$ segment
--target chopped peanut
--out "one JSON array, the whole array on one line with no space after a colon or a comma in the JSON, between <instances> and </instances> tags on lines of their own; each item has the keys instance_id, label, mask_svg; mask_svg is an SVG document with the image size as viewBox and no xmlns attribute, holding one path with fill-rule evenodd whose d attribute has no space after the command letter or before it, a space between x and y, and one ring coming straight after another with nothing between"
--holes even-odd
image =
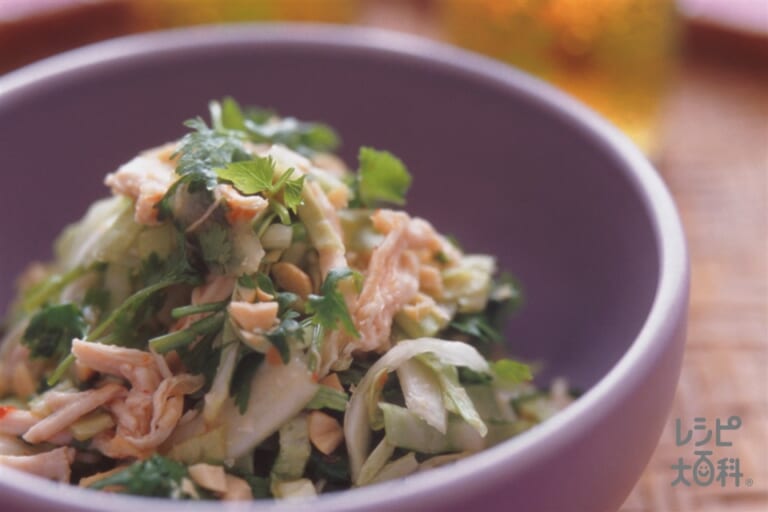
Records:
<instances>
[{"instance_id":1,"label":"chopped peanut","mask_svg":"<svg viewBox=\"0 0 768 512\"><path fill-rule=\"evenodd\" d=\"M257 288L255 294L256 292L256 298L261 302L266 302L273 301L274 297L271 295L265 292L259 288Z\"/></svg>"},{"instance_id":2,"label":"chopped peanut","mask_svg":"<svg viewBox=\"0 0 768 512\"><path fill-rule=\"evenodd\" d=\"M254 333L246 331L241 331L240 336L241 340L248 346L257 352L266 353L271 346L272 346L268 339L262 334L258 333Z\"/></svg>"},{"instance_id":3,"label":"chopped peanut","mask_svg":"<svg viewBox=\"0 0 768 512\"><path fill-rule=\"evenodd\" d=\"M200 486L211 491L223 493L227 492L227 487L226 474L223 467L202 463L191 465L188 469L191 478Z\"/></svg>"},{"instance_id":4,"label":"chopped peanut","mask_svg":"<svg viewBox=\"0 0 768 512\"><path fill-rule=\"evenodd\" d=\"M231 302L228 309L230 315L241 328L249 331L253 331L257 329L266 330L270 329L275 323L277 317L278 307L278 302L272 302L249 303L245 302Z\"/></svg>"},{"instance_id":5,"label":"chopped peanut","mask_svg":"<svg viewBox=\"0 0 768 512\"><path fill-rule=\"evenodd\" d=\"M422 291L434 297L440 297L443 292L443 285L441 273L435 266L427 265L421 265L419 271L419 283L421 291Z\"/></svg>"},{"instance_id":6,"label":"chopped peanut","mask_svg":"<svg viewBox=\"0 0 768 512\"><path fill-rule=\"evenodd\" d=\"M296 294L304 299L312 292L312 283L309 276L298 267L292 263L280 262L273 265L271 272L278 286L288 291Z\"/></svg>"},{"instance_id":7,"label":"chopped peanut","mask_svg":"<svg viewBox=\"0 0 768 512\"><path fill-rule=\"evenodd\" d=\"M341 443L344 439L343 429L336 419L320 411L313 411L309 413L309 436L312 443L317 449L326 455L331 454Z\"/></svg>"},{"instance_id":8,"label":"chopped peanut","mask_svg":"<svg viewBox=\"0 0 768 512\"><path fill-rule=\"evenodd\" d=\"M226 482L226 490L221 496L223 500L237 501L252 500L253 496L250 485L244 480L229 474L225 474Z\"/></svg>"}]
</instances>

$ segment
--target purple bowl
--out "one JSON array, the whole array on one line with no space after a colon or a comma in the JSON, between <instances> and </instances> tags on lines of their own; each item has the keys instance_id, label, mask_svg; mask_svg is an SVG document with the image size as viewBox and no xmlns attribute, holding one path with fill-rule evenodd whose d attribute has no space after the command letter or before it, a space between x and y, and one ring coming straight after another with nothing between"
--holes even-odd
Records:
<instances>
[{"instance_id":1,"label":"purple bowl","mask_svg":"<svg viewBox=\"0 0 768 512\"><path fill-rule=\"evenodd\" d=\"M657 173L625 137L587 108L543 83L505 65L454 48L403 35L368 29L289 25L200 28L134 36L97 44L43 61L0 78L0 162L6 186L0 187L1 308L8 303L14 278L29 260L48 257L53 236L68 222L80 217L89 201L106 194L100 178L143 148L180 136L182 120L205 112L207 100L231 94L242 102L274 107L280 112L325 121L338 128L344 139L343 154L352 163L359 144L389 149L402 158L416 176L408 208L455 236L471 251L497 253L501 266L517 274L526 291L526 305L507 327L510 348L515 355L544 362L540 383L560 374L585 392L571 407L531 431L456 464L397 481L326 496L307 503L251 503L231 506L232 510L393 511L439 510L616 511L635 484L659 439L675 391L683 350L689 274L683 231L671 197ZM178 503L98 493L52 483L0 467L0 490L6 508L131 511L146 507L159 512L181 508ZM192 502L184 510L215 511L221 505Z\"/></svg>"}]
</instances>

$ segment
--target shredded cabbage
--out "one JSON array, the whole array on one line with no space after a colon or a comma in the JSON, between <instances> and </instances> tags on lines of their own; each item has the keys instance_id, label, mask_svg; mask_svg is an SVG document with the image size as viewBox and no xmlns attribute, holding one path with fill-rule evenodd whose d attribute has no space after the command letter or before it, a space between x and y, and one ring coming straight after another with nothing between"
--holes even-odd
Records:
<instances>
[{"instance_id":1,"label":"shredded cabbage","mask_svg":"<svg viewBox=\"0 0 768 512\"><path fill-rule=\"evenodd\" d=\"M374 363L360 382L351 398L344 421L344 430L353 481L358 481L361 468L368 454L371 434L367 400L370 390L382 371L395 371L406 361L418 355L427 353L434 354L441 364L467 367L476 372L485 373L490 372L489 364L481 354L471 345L461 342L441 340L432 338L420 338L399 342Z\"/></svg>"}]
</instances>

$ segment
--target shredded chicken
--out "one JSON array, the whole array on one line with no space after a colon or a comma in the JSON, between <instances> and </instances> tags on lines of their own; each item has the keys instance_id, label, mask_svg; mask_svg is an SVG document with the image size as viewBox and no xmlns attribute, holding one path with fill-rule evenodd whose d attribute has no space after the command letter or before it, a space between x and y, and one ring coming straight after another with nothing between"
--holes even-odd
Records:
<instances>
[{"instance_id":1,"label":"shredded chicken","mask_svg":"<svg viewBox=\"0 0 768 512\"><path fill-rule=\"evenodd\" d=\"M59 403L57 410L37 423L24 434L23 439L28 442L34 444L46 441L65 429L80 418L118 396L123 396L126 391L123 386L113 383L108 383L102 387L75 393L68 393L68 401Z\"/></svg>"},{"instance_id":2,"label":"shredded chicken","mask_svg":"<svg viewBox=\"0 0 768 512\"><path fill-rule=\"evenodd\" d=\"M352 342L348 347L365 351L389 349L389 340L392 321L394 314L413 299L418 291L418 261L414 254L407 250L419 240L412 236L409 230L412 221L406 213L387 210L378 210L372 217L375 227L386 235L384 240L373 252L363 288L352 311L352 316L361 338Z\"/></svg>"},{"instance_id":3,"label":"shredded chicken","mask_svg":"<svg viewBox=\"0 0 768 512\"><path fill-rule=\"evenodd\" d=\"M98 436L94 439L94 446L100 451L111 458L124 458L128 457L145 458L150 456L170 435L178 423L183 413L184 396L195 392L201 388L204 383L204 377L185 374L165 379L153 395L151 402L152 414L149 420L147 429L134 430L135 422L120 422L125 416L125 409L118 418L118 424L116 433L114 437Z\"/></svg>"},{"instance_id":4,"label":"shredded chicken","mask_svg":"<svg viewBox=\"0 0 768 512\"><path fill-rule=\"evenodd\" d=\"M94 446L105 455L115 458L135 457L144 459L169 437L182 415L184 396L193 393L202 387L205 378L186 374L171 376L162 358L157 358L151 353L134 349L110 346L74 339L71 351L80 362L100 373L122 377L131 383L131 388L124 397L107 402L106 407L115 417L117 426L115 434L102 434L94 437Z\"/></svg>"},{"instance_id":5,"label":"shredded chicken","mask_svg":"<svg viewBox=\"0 0 768 512\"><path fill-rule=\"evenodd\" d=\"M31 411L4 406L0 415L0 435L22 436L44 418L31 412ZM72 435L66 430L60 430L46 440L53 444L66 444L72 441Z\"/></svg>"},{"instance_id":6,"label":"shredded chicken","mask_svg":"<svg viewBox=\"0 0 768 512\"><path fill-rule=\"evenodd\" d=\"M34 455L24 455L20 456L6 455L0 455L0 466L5 466L46 478L64 483L68 483L70 479L71 470L70 466L74 460L76 452L74 448L65 447L61 447L50 451Z\"/></svg>"},{"instance_id":7,"label":"shredded chicken","mask_svg":"<svg viewBox=\"0 0 768 512\"><path fill-rule=\"evenodd\" d=\"M227 211L226 216L229 223L234 224L237 222L247 222L252 220L266 210L269 205L269 201L263 197L258 195L254 195L246 196L237 191L233 186L226 184L216 186L215 193L216 200L222 200L227 206Z\"/></svg>"},{"instance_id":8,"label":"shredded chicken","mask_svg":"<svg viewBox=\"0 0 768 512\"><path fill-rule=\"evenodd\" d=\"M148 225L154 225L158 224L156 204L160 201L176 178L173 165L168 159L168 147L175 147L175 143L144 152L119 168L115 173L108 174L105 179L105 184L110 187L113 193L117 195L123 195L135 200L135 219L137 223Z\"/></svg>"}]
</instances>

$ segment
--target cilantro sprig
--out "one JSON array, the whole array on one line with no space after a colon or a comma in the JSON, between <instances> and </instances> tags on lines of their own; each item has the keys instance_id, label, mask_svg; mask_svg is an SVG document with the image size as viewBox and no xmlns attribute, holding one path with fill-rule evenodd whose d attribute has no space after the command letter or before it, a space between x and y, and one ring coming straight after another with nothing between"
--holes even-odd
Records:
<instances>
[{"instance_id":1,"label":"cilantro sprig","mask_svg":"<svg viewBox=\"0 0 768 512\"><path fill-rule=\"evenodd\" d=\"M22 343L29 348L31 357L47 359L60 359L67 356L70 352L73 338L82 338L87 330L87 324L79 307L74 304L69 303L65 304L44 306L31 319L22 337Z\"/></svg>"},{"instance_id":2,"label":"cilantro sprig","mask_svg":"<svg viewBox=\"0 0 768 512\"><path fill-rule=\"evenodd\" d=\"M246 282L250 280L251 287L257 287L273 297L278 302L278 315L281 321L277 327L264 334L268 341L273 345L280 355L282 361L286 364L290 361L290 350L289 339L296 339L303 340L303 327L298 321L299 313L290 308L299 298L296 294L289 292L278 292L267 274L257 273L254 278L247 276L241 277L241 281Z\"/></svg>"},{"instance_id":3,"label":"cilantro sprig","mask_svg":"<svg viewBox=\"0 0 768 512\"><path fill-rule=\"evenodd\" d=\"M195 490L197 495L188 494L182 485L182 479L189 479L189 474L185 465L168 458L158 455L154 455L148 459L136 462L119 472L92 483L89 487L98 490L110 487L115 487L128 494L153 497L165 497L179 499L189 499L208 496L207 492L195 485L190 478L190 483Z\"/></svg>"},{"instance_id":4,"label":"cilantro sprig","mask_svg":"<svg viewBox=\"0 0 768 512\"><path fill-rule=\"evenodd\" d=\"M355 195L357 206L368 207L373 207L381 203L389 203L399 205L405 204L405 196L411 184L412 178L406 167L401 160L389 152L367 147L361 147L358 154L359 168L352 184Z\"/></svg>"},{"instance_id":5,"label":"cilantro sprig","mask_svg":"<svg viewBox=\"0 0 768 512\"><path fill-rule=\"evenodd\" d=\"M491 363L491 366L494 378L503 383L511 385L529 381L533 379L532 371L529 365L510 359L501 359Z\"/></svg>"},{"instance_id":6,"label":"cilantro sprig","mask_svg":"<svg viewBox=\"0 0 768 512\"><path fill-rule=\"evenodd\" d=\"M189 260L184 236L179 234L177 242L177 250L172 252L172 256L164 261L160 260L155 253L143 263L140 276L145 285L128 297L122 304L117 307L98 325L87 333L87 339L101 343L127 345L137 338L141 339L140 331L148 316L148 305L154 304L156 308L149 308L149 312L161 306L161 301L157 301L158 294L169 287L181 284L196 285L202 282L201 274ZM74 361L74 357L70 352L57 366L47 380L48 385L53 385L58 382Z\"/></svg>"},{"instance_id":7,"label":"cilantro sprig","mask_svg":"<svg viewBox=\"0 0 768 512\"><path fill-rule=\"evenodd\" d=\"M238 408L240 414L244 414L250 399L251 385L255 372L261 364L264 359L264 355L258 352L252 351L244 347L240 347L241 355L233 373L230 383L229 394L233 399Z\"/></svg>"},{"instance_id":8,"label":"cilantro sprig","mask_svg":"<svg viewBox=\"0 0 768 512\"><path fill-rule=\"evenodd\" d=\"M306 311L312 315L308 321L328 331L333 330L340 324L345 331L358 339L360 335L355 326L348 309L343 295L338 288L341 281L351 276L359 289L362 279L362 274L348 268L335 268L330 270L320 289L321 295L310 294L307 300Z\"/></svg>"},{"instance_id":9,"label":"cilantro sprig","mask_svg":"<svg viewBox=\"0 0 768 512\"><path fill-rule=\"evenodd\" d=\"M209 106L213 125L219 130L241 132L255 143L276 143L284 145L302 154L309 156L317 152L327 152L335 150L340 145L340 139L334 130L329 126L322 123L301 121L291 117L280 117L275 111L254 107L242 108L232 97L226 97L220 101L212 101Z\"/></svg>"},{"instance_id":10,"label":"cilantro sprig","mask_svg":"<svg viewBox=\"0 0 768 512\"><path fill-rule=\"evenodd\" d=\"M234 162L251 159L251 155L246 149L244 143L247 137L236 132L218 130L208 127L200 117L185 121L184 125L193 130L183 137L173 157L177 159L176 173L182 177L174 182L156 206L160 220L170 218L183 227L197 219L196 211L193 219L185 219L185 211L193 208L184 208L180 205L193 204L203 208L203 212L213 200L212 192L218 183L218 178L214 170ZM187 201L177 199L180 193Z\"/></svg>"},{"instance_id":11,"label":"cilantro sprig","mask_svg":"<svg viewBox=\"0 0 768 512\"><path fill-rule=\"evenodd\" d=\"M305 178L303 175L294 180L290 179L296 170L290 167L275 180L275 160L271 157L262 157L256 156L250 160L235 162L214 170L219 179L231 183L237 190L246 195L261 194L271 200L270 204L282 223L287 225L291 223L289 211L295 213L302 200L301 196ZM280 194L282 198L282 203L285 208L281 208L275 200Z\"/></svg>"},{"instance_id":12,"label":"cilantro sprig","mask_svg":"<svg viewBox=\"0 0 768 512\"><path fill-rule=\"evenodd\" d=\"M507 273L502 273L495 281L489 295L489 300L485 310L477 313L469 313L457 314L449 325L454 330L470 336L474 340L484 344L501 343L504 339L502 333L507 317L519 307L523 301L523 295L521 285L514 277Z\"/></svg>"}]
</instances>

